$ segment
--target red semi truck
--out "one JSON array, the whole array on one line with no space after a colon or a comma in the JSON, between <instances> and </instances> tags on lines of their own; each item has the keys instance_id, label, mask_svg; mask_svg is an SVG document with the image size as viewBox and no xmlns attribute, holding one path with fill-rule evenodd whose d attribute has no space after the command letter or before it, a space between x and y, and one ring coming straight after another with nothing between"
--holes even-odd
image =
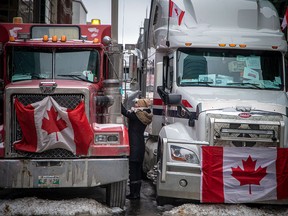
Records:
<instances>
[{"instance_id":1,"label":"red semi truck","mask_svg":"<svg viewBox=\"0 0 288 216\"><path fill-rule=\"evenodd\" d=\"M122 47L111 39L111 25L84 25L0 23L1 87L1 103L0 188L48 188L91 187L102 186L106 187L106 195L107 205L114 207L123 207L125 203L125 193L128 176L128 168L129 146L127 129L124 125L120 107L122 98L120 91L122 72Z\"/></svg>"}]
</instances>

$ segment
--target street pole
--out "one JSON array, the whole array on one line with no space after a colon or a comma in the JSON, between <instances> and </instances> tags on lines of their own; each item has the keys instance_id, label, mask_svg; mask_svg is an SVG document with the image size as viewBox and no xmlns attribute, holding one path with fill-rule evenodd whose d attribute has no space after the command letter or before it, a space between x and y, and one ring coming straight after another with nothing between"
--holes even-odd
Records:
<instances>
[{"instance_id":1,"label":"street pole","mask_svg":"<svg viewBox=\"0 0 288 216\"><path fill-rule=\"evenodd\" d=\"M111 23L112 27L111 31L112 41L113 39L115 43L118 43L118 0L111 0Z\"/></svg>"}]
</instances>

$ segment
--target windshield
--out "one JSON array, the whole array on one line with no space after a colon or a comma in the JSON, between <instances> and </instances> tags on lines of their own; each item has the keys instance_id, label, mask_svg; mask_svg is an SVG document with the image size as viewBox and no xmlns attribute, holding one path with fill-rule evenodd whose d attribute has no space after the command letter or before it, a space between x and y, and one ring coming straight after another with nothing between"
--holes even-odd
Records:
<instances>
[{"instance_id":1,"label":"windshield","mask_svg":"<svg viewBox=\"0 0 288 216\"><path fill-rule=\"evenodd\" d=\"M93 49L86 49L78 50L72 49L66 50L60 49L42 49L22 47L12 47L8 55L9 66L8 70L9 72L9 76L12 82L23 80L40 79L59 79L82 80L92 82L94 82L98 80L99 55L97 50Z\"/></svg>"},{"instance_id":2,"label":"windshield","mask_svg":"<svg viewBox=\"0 0 288 216\"><path fill-rule=\"evenodd\" d=\"M179 49L177 55L177 64L178 72L177 77L178 85L183 86L206 86L234 88L245 88L268 89L273 89L278 90L283 88L283 78L282 73L283 69L282 62L282 55L280 52L264 51L239 50L231 49L222 50L211 49Z\"/></svg>"}]
</instances>

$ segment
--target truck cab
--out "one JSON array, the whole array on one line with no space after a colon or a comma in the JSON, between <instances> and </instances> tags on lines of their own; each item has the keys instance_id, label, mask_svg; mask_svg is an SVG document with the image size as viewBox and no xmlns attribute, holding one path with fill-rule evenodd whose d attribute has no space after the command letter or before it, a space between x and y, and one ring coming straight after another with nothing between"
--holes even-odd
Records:
<instances>
[{"instance_id":1,"label":"truck cab","mask_svg":"<svg viewBox=\"0 0 288 216\"><path fill-rule=\"evenodd\" d=\"M148 53L149 58L155 61L154 68L153 118L152 131L146 145L146 159L144 168L156 185L158 202L162 203L167 198L181 198L202 201L202 178L203 174L202 157L203 147L219 147L223 149L250 149L260 153L261 149L270 148L287 148L288 131L287 126L288 122L287 115L288 100L287 91L287 61L285 55L287 48L287 42L280 28L279 18L276 9L269 1L224 1L220 3L212 0L198 1L162 1L154 0L151 5L149 24L145 27L147 46L144 51ZM287 202L287 196L284 201L264 200L269 203ZM243 198L242 202L258 202Z\"/></svg>"},{"instance_id":2,"label":"truck cab","mask_svg":"<svg viewBox=\"0 0 288 216\"><path fill-rule=\"evenodd\" d=\"M111 25L104 25L22 24L0 23L0 30L1 55L2 119L0 153L0 172L2 177L0 181L0 188L50 188L91 187L102 186L106 188L107 205L112 206L123 207L125 203L125 195L128 172L129 143L127 129L124 125L120 110L122 97L120 93L122 66L122 55L121 46L111 42Z\"/></svg>"}]
</instances>

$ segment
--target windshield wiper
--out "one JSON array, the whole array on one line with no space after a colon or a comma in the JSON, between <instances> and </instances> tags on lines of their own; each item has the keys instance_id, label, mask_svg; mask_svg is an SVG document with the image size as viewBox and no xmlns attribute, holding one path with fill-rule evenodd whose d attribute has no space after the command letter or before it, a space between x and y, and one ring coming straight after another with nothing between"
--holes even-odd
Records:
<instances>
[{"instance_id":1,"label":"windshield wiper","mask_svg":"<svg viewBox=\"0 0 288 216\"><path fill-rule=\"evenodd\" d=\"M68 77L70 77L74 79L77 78L79 80L91 82L92 81L90 81L87 79L85 79L81 77L82 75L68 74L69 75L65 74L61 75L58 74L57 76Z\"/></svg>"},{"instance_id":2,"label":"windshield wiper","mask_svg":"<svg viewBox=\"0 0 288 216\"><path fill-rule=\"evenodd\" d=\"M262 89L262 88L258 86L261 84L255 83L251 83L247 82L241 83L243 82L232 82L234 83L229 83L225 84L228 86L229 85L233 85L248 86L252 86L258 89Z\"/></svg>"},{"instance_id":3,"label":"windshield wiper","mask_svg":"<svg viewBox=\"0 0 288 216\"><path fill-rule=\"evenodd\" d=\"M208 86L210 86L210 84L213 84L213 81L185 81L183 82L182 80L181 85L187 85L196 84L203 85L201 84Z\"/></svg>"}]
</instances>

